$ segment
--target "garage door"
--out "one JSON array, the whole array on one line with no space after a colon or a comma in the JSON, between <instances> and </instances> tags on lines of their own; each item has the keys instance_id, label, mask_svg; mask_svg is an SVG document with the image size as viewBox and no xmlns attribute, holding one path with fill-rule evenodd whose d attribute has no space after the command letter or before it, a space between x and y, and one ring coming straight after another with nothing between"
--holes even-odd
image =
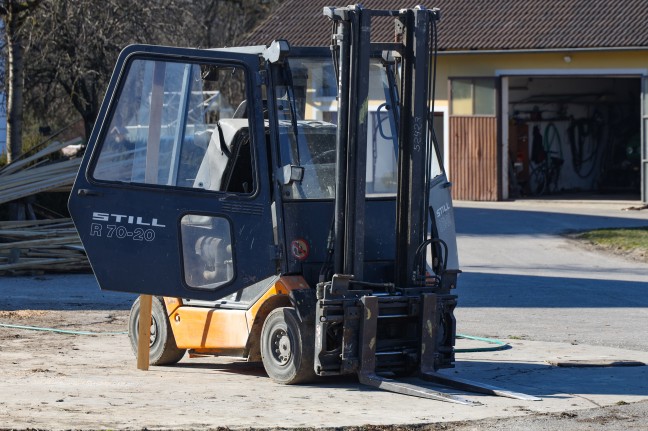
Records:
<instances>
[{"instance_id":1,"label":"garage door","mask_svg":"<svg viewBox=\"0 0 648 431\"><path fill-rule=\"evenodd\" d=\"M528 76L520 75L508 77L507 117L504 124L508 131L509 181L509 196L516 198L555 195L565 197L601 194L609 198L640 199L640 194L645 201L646 140L641 130L646 126L648 112L640 101L643 80L638 75Z\"/></svg>"}]
</instances>

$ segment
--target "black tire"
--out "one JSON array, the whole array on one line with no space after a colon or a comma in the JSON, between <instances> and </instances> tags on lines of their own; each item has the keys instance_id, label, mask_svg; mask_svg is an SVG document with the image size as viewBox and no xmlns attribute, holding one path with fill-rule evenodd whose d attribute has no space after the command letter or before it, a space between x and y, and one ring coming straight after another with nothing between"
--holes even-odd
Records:
<instances>
[{"instance_id":1,"label":"black tire","mask_svg":"<svg viewBox=\"0 0 648 431\"><path fill-rule=\"evenodd\" d=\"M302 383L313 380L316 376L314 370L314 329L312 325L301 323L295 310L289 307L282 307L274 310L268 315L263 325L261 333L260 347L263 365L268 375L273 381L283 384L293 384Z\"/></svg>"},{"instance_id":2,"label":"black tire","mask_svg":"<svg viewBox=\"0 0 648 431\"><path fill-rule=\"evenodd\" d=\"M150 350L149 361L150 365L167 365L177 363L184 355L187 349L179 349L176 344L174 337L162 298L158 297L152 297L152 311L151 334ZM138 334L140 307L140 298L138 297L133 304L130 311L128 330L131 346L135 355L137 356Z\"/></svg>"}]
</instances>

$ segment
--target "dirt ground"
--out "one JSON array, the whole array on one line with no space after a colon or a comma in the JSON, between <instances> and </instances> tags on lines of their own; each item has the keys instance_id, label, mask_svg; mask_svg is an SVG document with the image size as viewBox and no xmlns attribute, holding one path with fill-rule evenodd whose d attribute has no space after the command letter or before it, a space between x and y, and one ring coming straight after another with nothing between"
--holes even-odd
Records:
<instances>
[{"instance_id":1,"label":"dirt ground","mask_svg":"<svg viewBox=\"0 0 648 431\"><path fill-rule=\"evenodd\" d=\"M0 361L3 371L3 390L0 396L0 429L254 429L445 430L611 430L648 429L648 401L633 402L648 395L646 387L629 391L612 406L598 407L603 401L595 396L575 396L556 392L538 403L483 396L472 397L484 406L469 407L413 398L362 387L353 379L328 379L315 386L279 386L269 381L260 364L249 364L226 358L183 359L176 367L153 367L147 372L136 370L135 360L125 333L128 310L28 310L0 311L0 320L3 324L22 325L103 333L99 335L74 335L4 327L0 329ZM509 374L505 369L507 362L529 362L523 357L511 359L510 352L532 348L520 341L509 351L487 354L492 369L482 378L492 384L498 373ZM503 385L515 390L533 387L533 373L543 373L549 369L546 365L536 364L537 370L515 371L529 374L523 379L518 378ZM603 386L628 377L620 370L602 378ZM559 353L561 348L557 344L545 347ZM628 379L647 379L648 373L644 373ZM474 354L467 359L475 360L486 356ZM563 399L561 407L549 398ZM588 392L603 394L599 388ZM501 367L492 367L500 359ZM565 381L575 378L568 374Z\"/></svg>"}]
</instances>

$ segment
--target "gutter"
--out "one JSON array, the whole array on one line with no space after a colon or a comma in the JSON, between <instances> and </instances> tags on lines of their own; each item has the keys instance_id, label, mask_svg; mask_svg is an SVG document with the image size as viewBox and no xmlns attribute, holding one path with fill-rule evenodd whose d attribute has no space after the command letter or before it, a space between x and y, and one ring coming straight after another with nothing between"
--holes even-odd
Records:
<instances>
[{"instance_id":1,"label":"gutter","mask_svg":"<svg viewBox=\"0 0 648 431\"><path fill-rule=\"evenodd\" d=\"M475 49L471 50L439 50L437 55L455 55L478 54L533 54L556 53L596 52L617 51L644 51L648 50L648 46L634 46L630 47L605 47L583 48L561 48L539 49L506 49L484 50Z\"/></svg>"}]
</instances>

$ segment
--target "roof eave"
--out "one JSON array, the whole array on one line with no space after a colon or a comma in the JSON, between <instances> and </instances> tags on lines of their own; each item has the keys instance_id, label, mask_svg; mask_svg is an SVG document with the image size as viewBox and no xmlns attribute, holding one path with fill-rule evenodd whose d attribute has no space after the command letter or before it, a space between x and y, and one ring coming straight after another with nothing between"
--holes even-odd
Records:
<instances>
[{"instance_id":1,"label":"roof eave","mask_svg":"<svg viewBox=\"0 0 648 431\"><path fill-rule=\"evenodd\" d=\"M621 47L576 47L554 48L541 48L531 49L527 48L523 49L472 49L450 50L439 50L438 55L455 55L478 54L539 54L543 53L586 52L620 51L643 51L648 50L648 46L623 46Z\"/></svg>"}]
</instances>

